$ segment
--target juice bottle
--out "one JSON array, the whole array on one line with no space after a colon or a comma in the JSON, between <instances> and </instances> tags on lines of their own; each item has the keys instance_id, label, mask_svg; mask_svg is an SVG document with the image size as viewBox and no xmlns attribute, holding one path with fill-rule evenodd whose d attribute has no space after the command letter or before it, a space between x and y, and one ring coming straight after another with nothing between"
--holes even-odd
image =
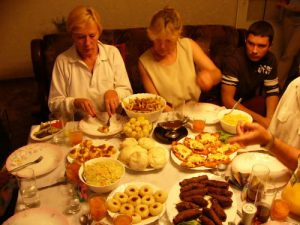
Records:
<instances>
[{"instance_id":1,"label":"juice bottle","mask_svg":"<svg viewBox=\"0 0 300 225\"><path fill-rule=\"evenodd\" d=\"M294 172L290 180L283 190L282 193L282 199L284 199L287 203L289 207L290 212L296 215L300 216L300 155L298 158L298 166L296 170Z\"/></svg>"}]
</instances>

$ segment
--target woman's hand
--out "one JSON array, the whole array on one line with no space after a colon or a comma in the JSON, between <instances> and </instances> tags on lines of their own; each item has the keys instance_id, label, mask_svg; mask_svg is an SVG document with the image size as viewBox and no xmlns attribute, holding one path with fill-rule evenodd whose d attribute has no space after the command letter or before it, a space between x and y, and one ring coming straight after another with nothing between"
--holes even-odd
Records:
<instances>
[{"instance_id":1,"label":"woman's hand","mask_svg":"<svg viewBox=\"0 0 300 225\"><path fill-rule=\"evenodd\" d=\"M83 98L76 98L74 101L74 107L78 109L80 109L87 113L89 115L93 117L97 116L96 115L96 111L94 106L91 100Z\"/></svg>"},{"instance_id":2,"label":"woman's hand","mask_svg":"<svg viewBox=\"0 0 300 225\"><path fill-rule=\"evenodd\" d=\"M105 104L106 110L110 117L112 115L116 112L117 107L119 106L120 102L117 92L114 90L109 90L105 92L104 97Z\"/></svg>"},{"instance_id":3,"label":"woman's hand","mask_svg":"<svg viewBox=\"0 0 300 225\"><path fill-rule=\"evenodd\" d=\"M247 145L257 144L266 145L272 138L272 137L271 133L258 123L239 123L237 127L237 132L238 136L233 137L228 140L229 143L235 142L242 143L240 144Z\"/></svg>"}]
</instances>

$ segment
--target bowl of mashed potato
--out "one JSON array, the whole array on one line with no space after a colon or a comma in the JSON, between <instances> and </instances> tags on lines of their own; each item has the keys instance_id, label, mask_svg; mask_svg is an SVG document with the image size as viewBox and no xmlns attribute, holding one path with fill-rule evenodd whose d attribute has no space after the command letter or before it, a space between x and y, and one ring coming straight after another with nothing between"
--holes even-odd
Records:
<instances>
[{"instance_id":1,"label":"bowl of mashed potato","mask_svg":"<svg viewBox=\"0 0 300 225\"><path fill-rule=\"evenodd\" d=\"M79 170L79 177L81 181L87 185L89 189L97 193L106 193L111 191L115 189L119 184L125 173L125 169L124 164L119 161L115 159L111 158L99 157L101 158L96 158L89 160L82 164Z\"/></svg>"},{"instance_id":2,"label":"bowl of mashed potato","mask_svg":"<svg viewBox=\"0 0 300 225\"><path fill-rule=\"evenodd\" d=\"M239 121L251 123L253 120L252 116L249 114L243 111L235 109L230 113L229 114L227 113L231 111L231 109L223 109L225 110L221 110L218 114L218 118L220 122L222 129L227 132L232 134L236 134L236 127Z\"/></svg>"}]
</instances>

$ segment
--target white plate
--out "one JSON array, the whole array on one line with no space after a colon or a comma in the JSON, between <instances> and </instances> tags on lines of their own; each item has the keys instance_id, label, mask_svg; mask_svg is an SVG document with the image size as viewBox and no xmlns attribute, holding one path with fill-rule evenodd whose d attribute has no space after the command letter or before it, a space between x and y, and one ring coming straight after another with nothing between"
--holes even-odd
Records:
<instances>
[{"instance_id":1,"label":"white plate","mask_svg":"<svg viewBox=\"0 0 300 225\"><path fill-rule=\"evenodd\" d=\"M39 131L40 127L40 125L39 125L34 128L32 130L30 134L30 138L33 140L38 141L43 141L50 140L53 136L59 132L62 132L60 131L59 131L56 133L46 136L42 138L38 138L35 136L34 135L35 132ZM56 120L52 121L50 122L52 123L58 121Z\"/></svg>"},{"instance_id":2,"label":"white plate","mask_svg":"<svg viewBox=\"0 0 300 225\"><path fill-rule=\"evenodd\" d=\"M188 116L192 119L201 119L205 120L207 125L215 124L219 122L218 116L217 116L219 111L225 108L217 105L209 103L189 102L185 104L183 110L183 114Z\"/></svg>"},{"instance_id":3,"label":"white plate","mask_svg":"<svg viewBox=\"0 0 300 225\"><path fill-rule=\"evenodd\" d=\"M136 170L131 168L126 164L124 162L125 167L129 170L141 172L145 172L150 171L163 169L165 167L159 168L147 167L146 169L142 170ZM154 146L157 147L161 147L165 150L166 158L166 164L168 163L169 159L169 150L162 145L157 144L157 145Z\"/></svg>"},{"instance_id":4,"label":"white plate","mask_svg":"<svg viewBox=\"0 0 300 225\"><path fill-rule=\"evenodd\" d=\"M270 171L270 178L276 187L281 187L285 185L288 181L291 175L289 169L282 164L279 160L271 155L266 153L253 152L249 152L247 153L243 153L236 156L233 160L231 164L231 169L233 173L239 172L243 174L250 174L253 166L255 164L263 164L269 167Z\"/></svg>"},{"instance_id":5,"label":"white plate","mask_svg":"<svg viewBox=\"0 0 300 225\"><path fill-rule=\"evenodd\" d=\"M6 221L5 221L3 225L30 225L34 224L53 225L67 225L69 224L67 219L64 215L54 209L42 207L40 208L33 208L22 211L17 213L11 217Z\"/></svg>"},{"instance_id":6,"label":"white plate","mask_svg":"<svg viewBox=\"0 0 300 225\"><path fill-rule=\"evenodd\" d=\"M178 212L175 205L181 201L179 197L180 191L180 187L179 183L181 180L174 185L173 186L169 192L168 199L166 205L167 214L168 218L171 223L173 222L173 218L178 214ZM235 221L235 219L237 212L237 197L231 188L230 186L229 189L233 194L232 198L233 202L231 207L224 210L227 216L226 222L225 220L224 225L225 223L226 225L228 221ZM191 174L184 178L185 179L195 177L202 175L207 175L209 179L222 180L224 180L222 178L213 174L209 173L200 173L198 174Z\"/></svg>"},{"instance_id":7,"label":"white plate","mask_svg":"<svg viewBox=\"0 0 300 225\"><path fill-rule=\"evenodd\" d=\"M138 187L138 188L144 185L149 185L153 188L154 192L158 190L162 190L162 189L150 183L142 182L132 182L130 183L122 184L108 195L107 200L113 198L114 194L118 192L124 192L127 186L132 185L134 185ZM160 214L156 216L152 216L148 218L144 219L139 223L134 224L137 225L144 225L152 223L159 219L164 213L165 211L165 204L163 204L163 209L161 213ZM114 213L108 210L108 213L112 218L118 213Z\"/></svg>"},{"instance_id":8,"label":"white plate","mask_svg":"<svg viewBox=\"0 0 300 225\"><path fill-rule=\"evenodd\" d=\"M125 122L125 118L119 115L114 115L112 116L110 121L109 132L105 133L98 131L99 127L104 126L107 121L108 117L107 113L102 112L97 115L97 118L89 117L84 119L79 122L79 128L85 133L92 136L101 137L108 137L116 134L122 131L123 127L123 123Z\"/></svg>"},{"instance_id":9,"label":"white plate","mask_svg":"<svg viewBox=\"0 0 300 225\"><path fill-rule=\"evenodd\" d=\"M92 141L92 145L94 146L98 146L104 144L112 146L116 149L116 153L111 156L112 158L117 159L119 155L119 151L115 144L112 144L111 141L99 140L90 140ZM67 160L70 164L71 162L72 164L73 160L68 154L67 156ZM69 151L73 150L72 149L79 148L80 144L78 144L72 147L73 148Z\"/></svg>"},{"instance_id":10,"label":"white plate","mask_svg":"<svg viewBox=\"0 0 300 225\"><path fill-rule=\"evenodd\" d=\"M40 176L50 172L56 168L59 163L63 158L63 152L60 146L48 143L35 143L33 144L29 144L18 149L11 154L7 159L6 163L6 167L8 171L13 169L26 163L33 161L39 157L39 156L43 156L43 159L39 163L28 166L34 170L36 176ZM18 173L19 176L26 177L26 173L22 173L21 169Z\"/></svg>"},{"instance_id":11,"label":"white plate","mask_svg":"<svg viewBox=\"0 0 300 225\"><path fill-rule=\"evenodd\" d=\"M171 154L171 158L174 162L176 164L181 167L181 165L183 161L176 157L177 156L173 153L172 149L170 150ZM192 168L186 167L183 168L193 170L200 171L214 169L214 168L202 166L197 167ZM232 161L234 159L237 154L237 152L235 152L231 154L230 153L229 157ZM187 136L189 138L195 139L194 138L195 136L194 135L191 135ZM182 141L186 138L185 136L185 138L184 138L177 142L182 143L184 142Z\"/></svg>"}]
</instances>

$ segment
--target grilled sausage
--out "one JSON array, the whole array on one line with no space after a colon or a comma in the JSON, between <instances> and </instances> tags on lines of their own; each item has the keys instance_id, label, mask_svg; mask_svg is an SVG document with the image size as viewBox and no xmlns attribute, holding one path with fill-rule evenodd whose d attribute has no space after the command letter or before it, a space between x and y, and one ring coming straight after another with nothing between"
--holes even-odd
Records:
<instances>
[{"instance_id":1,"label":"grilled sausage","mask_svg":"<svg viewBox=\"0 0 300 225\"><path fill-rule=\"evenodd\" d=\"M195 209L200 207L196 204L191 202L189 202L184 201L176 204L176 208L179 212L182 211L189 209Z\"/></svg>"},{"instance_id":2,"label":"grilled sausage","mask_svg":"<svg viewBox=\"0 0 300 225\"><path fill-rule=\"evenodd\" d=\"M202 213L203 211L203 214L210 218L216 225L222 225L222 222L218 216L214 211L213 209L209 208L203 208Z\"/></svg>"},{"instance_id":3,"label":"grilled sausage","mask_svg":"<svg viewBox=\"0 0 300 225\"><path fill-rule=\"evenodd\" d=\"M188 184L180 188L180 192L188 191L196 189L201 189L205 187L206 187L206 185L202 183L190 183L192 184Z\"/></svg>"},{"instance_id":4,"label":"grilled sausage","mask_svg":"<svg viewBox=\"0 0 300 225\"><path fill-rule=\"evenodd\" d=\"M229 188L229 184L228 183L224 181L214 180L208 180L204 182L206 183L205 184L208 186L210 186L214 187L227 189Z\"/></svg>"},{"instance_id":5,"label":"grilled sausage","mask_svg":"<svg viewBox=\"0 0 300 225\"><path fill-rule=\"evenodd\" d=\"M210 186L208 186L208 193L210 194L214 194L226 196L231 197L233 193L231 191L221 188L214 187Z\"/></svg>"},{"instance_id":6,"label":"grilled sausage","mask_svg":"<svg viewBox=\"0 0 300 225\"><path fill-rule=\"evenodd\" d=\"M190 178L182 180L179 184L181 187L192 183L199 183L205 181L209 180L208 179L207 175L201 175L201 176Z\"/></svg>"},{"instance_id":7,"label":"grilled sausage","mask_svg":"<svg viewBox=\"0 0 300 225\"><path fill-rule=\"evenodd\" d=\"M185 210L178 213L173 220L173 222L175 225L184 221L191 220L197 218L201 215L201 211L198 209L187 209L189 210Z\"/></svg>"},{"instance_id":8,"label":"grilled sausage","mask_svg":"<svg viewBox=\"0 0 300 225\"><path fill-rule=\"evenodd\" d=\"M202 215L200 219L201 221L201 225L215 225L215 224L211 219L206 216Z\"/></svg>"},{"instance_id":9,"label":"grilled sausage","mask_svg":"<svg viewBox=\"0 0 300 225\"><path fill-rule=\"evenodd\" d=\"M185 197L197 195L205 196L208 190L208 188L205 188L201 189L196 189L188 191L182 192L181 192L179 196L181 198L179 199L184 199Z\"/></svg>"},{"instance_id":10,"label":"grilled sausage","mask_svg":"<svg viewBox=\"0 0 300 225\"><path fill-rule=\"evenodd\" d=\"M193 196L189 196L182 199L184 201L192 202L196 204L200 207L206 207L208 205L208 201L206 199L205 200L203 196L199 195L195 195Z\"/></svg>"},{"instance_id":11,"label":"grilled sausage","mask_svg":"<svg viewBox=\"0 0 300 225\"><path fill-rule=\"evenodd\" d=\"M217 200L222 207L222 208L226 208L231 206L233 201L232 200L231 198L225 196L213 194L210 194L211 197Z\"/></svg>"},{"instance_id":12,"label":"grilled sausage","mask_svg":"<svg viewBox=\"0 0 300 225\"><path fill-rule=\"evenodd\" d=\"M227 216L224 210L221 206L216 199L212 199L211 202L211 204L212 202L211 207L222 221L226 221Z\"/></svg>"}]
</instances>

